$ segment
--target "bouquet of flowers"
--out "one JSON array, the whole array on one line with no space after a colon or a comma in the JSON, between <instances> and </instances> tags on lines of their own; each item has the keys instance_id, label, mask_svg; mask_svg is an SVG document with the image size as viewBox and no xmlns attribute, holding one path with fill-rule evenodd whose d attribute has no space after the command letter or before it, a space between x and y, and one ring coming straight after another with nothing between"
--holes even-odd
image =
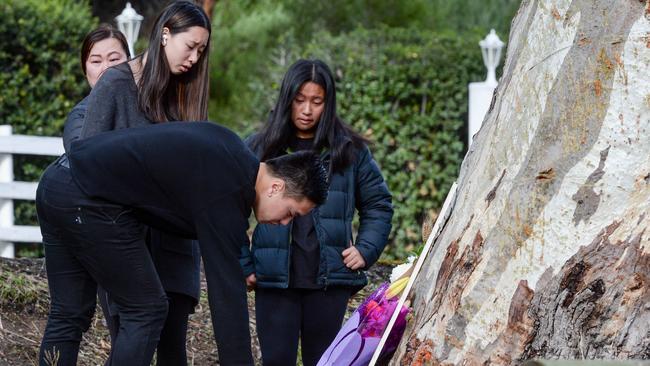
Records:
<instances>
[{"instance_id":1,"label":"bouquet of flowers","mask_svg":"<svg viewBox=\"0 0 650 366\"><path fill-rule=\"evenodd\" d=\"M325 352L319 361L318 366L357 366L368 365L379 343L384 331L397 307L399 296L407 284L409 277L404 277L390 284L384 283L367 298L355 311L343 326L330 346ZM381 352L379 360L389 357L394 353L406 327L406 317L409 312L408 306L402 306L396 321Z\"/></svg>"}]
</instances>

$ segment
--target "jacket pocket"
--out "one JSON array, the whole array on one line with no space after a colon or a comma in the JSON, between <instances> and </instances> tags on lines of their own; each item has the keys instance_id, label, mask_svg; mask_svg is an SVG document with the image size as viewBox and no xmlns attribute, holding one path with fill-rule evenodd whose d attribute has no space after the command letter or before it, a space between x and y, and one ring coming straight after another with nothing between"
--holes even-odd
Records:
<instances>
[{"instance_id":1,"label":"jacket pocket","mask_svg":"<svg viewBox=\"0 0 650 366\"><path fill-rule=\"evenodd\" d=\"M274 248L256 248L253 253L256 275L258 280L274 282L281 281L285 281L288 275L289 264L288 263L288 254L286 249Z\"/></svg>"}]
</instances>

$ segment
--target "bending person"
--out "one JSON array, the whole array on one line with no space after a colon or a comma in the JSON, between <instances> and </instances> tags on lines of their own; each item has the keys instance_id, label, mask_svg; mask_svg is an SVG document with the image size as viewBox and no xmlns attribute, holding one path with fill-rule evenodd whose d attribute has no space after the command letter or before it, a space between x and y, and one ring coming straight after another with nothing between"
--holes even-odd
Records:
<instances>
[{"instance_id":1,"label":"bending person","mask_svg":"<svg viewBox=\"0 0 650 366\"><path fill-rule=\"evenodd\" d=\"M152 30L149 45L145 52L127 63L122 63L107 70L89 96L76 106L68 117L64 133L64 145L68 151L71 141L96 135L101 132L174 120L207 120L207 66L209 54L209 38L211 26L208 18L200 7L189 2L173 2L161 12ZM171 365L182 366L187 364L186 341L188 318L198 301L200 294L200 256L198 244L184 238L174 236L152 228L147 235L147 241L155 266L159 271L159 275L169 301L169 312L165 326L162 331L156 359L159 366ZM108 294L100 288L99 297L113 343L119 330L119 318ZM95 57L89 57L91 67ZM86 45L84 41L82 57Z\"/></svg>"},{"instance_id":2,"label":"bending person","mask_svg":"<svg viewBox=\"0 0 650 366\"><path fill-rule=\"evenodd\" d=\"M69 334L87 329L93 313L80 311L79 307L95 297L98 283L113 296L120 318L120 329L112 351L112 364L149 366L167 311L167 300L144 242L144 224L186 237L198 238L204 263L214 332L221 365L252 365L245 280L238 259L241 247L247 243L248 218L252 208L258 222L285 225L294 217L305 215L316 205L323 203L327 194L327 173L316 154L304 152L260 162L234 133L215 124L197 122L189 124L180 122L120 130L73 142L68 164L60 160L46 168L38 187L36 201L46 252L47 272L52 304L41 348L41 366L55 356L59 366L75 365L79 346L79 339L63 339L52 333L53 329Z\"/></svg>"}]
</instances>

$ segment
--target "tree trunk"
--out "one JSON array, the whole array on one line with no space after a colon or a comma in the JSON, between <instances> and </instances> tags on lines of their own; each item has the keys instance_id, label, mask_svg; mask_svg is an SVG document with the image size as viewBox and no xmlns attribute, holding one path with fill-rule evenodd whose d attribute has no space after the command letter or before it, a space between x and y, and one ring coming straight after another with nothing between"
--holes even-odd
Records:
<instances>
[{"instance_id":1,"label":"tree trunk","mask_svg":"<svg viewBox=\"0 0 650 366\"><path fill-rule=\"evenodd\" d=\"M513 22L503 75L486 119L462 165L456 202L448 222L438 237L412 290L414 314L391 365L458 364L473 365L494 364L509 365L533 358L650 358L650 121L650 0L524 0Z\"/></svg>"},{"instance_id":2,"label":"tree trunk","mask_svg":"<svg viewBox=\"0 0 650 366\"><path fill-rule=\"evenodd\" d=\"M211 21L212 21L213 17L214 8L217 2L217 0L195 0L195 3L203 8L206 13Z\"/></svg>"}]
</instances>

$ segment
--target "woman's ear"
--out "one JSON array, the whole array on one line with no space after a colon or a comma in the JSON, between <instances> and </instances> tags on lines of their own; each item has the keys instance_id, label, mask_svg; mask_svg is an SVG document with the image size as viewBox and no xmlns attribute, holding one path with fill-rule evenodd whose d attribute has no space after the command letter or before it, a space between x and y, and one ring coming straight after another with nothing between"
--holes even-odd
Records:
<instances>
[{"instance_id":1,"label":"woman's ear","mask_svg":"<svg viewBox=\"0 0 650 366\"><path fill-rule=\"evenodd\" d=\"M167 27L163 27L163 29L161 38L161 44L164 48L166 46L169 36L170 32L168 28Z\"/></svg>"}]
</instances>

